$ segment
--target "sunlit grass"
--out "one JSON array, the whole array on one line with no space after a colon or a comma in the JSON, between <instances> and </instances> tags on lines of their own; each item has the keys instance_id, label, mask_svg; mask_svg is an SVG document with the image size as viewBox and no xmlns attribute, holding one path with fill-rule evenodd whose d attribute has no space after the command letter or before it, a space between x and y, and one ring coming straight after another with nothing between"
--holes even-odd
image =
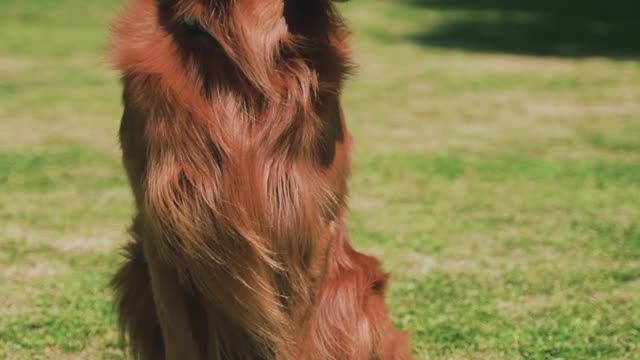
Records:
<instances>
[{"instance_id":1,"label":"sunlit grass","mask_svg":"<svg viewBox=\"0 0 640 360\"><path fill-rule=\"evenodd\" d=\"M342 6L352 25L354 54L359 69L345 90L345 107L355 144L350 223L353 240L360 249L380 256L394 277L388 300L397 325L414 333L413 342L418 359L640 359L640 79L640 63L632 58L592 57L542 57L496 51L468 51L463 47L431 46L411 35L438 31L448 23L471 17L469 11L391 1L354 1ZM109 24L121 1L37 0L4 0L0 15L0 248L0 359L122 359L107 282L121 260L117 248L126 241L125 230L132 212L131 198L120 163L116 137L120 114L118 78L103 59ZM482 22L500 18L493 10L482 10Z\"/></svg>"}]
</instances>

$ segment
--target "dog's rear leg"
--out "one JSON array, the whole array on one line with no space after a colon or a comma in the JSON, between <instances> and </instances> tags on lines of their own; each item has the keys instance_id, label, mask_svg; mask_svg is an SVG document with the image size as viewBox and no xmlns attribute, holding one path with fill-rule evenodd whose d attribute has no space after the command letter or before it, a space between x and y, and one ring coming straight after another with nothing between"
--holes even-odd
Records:
<instances>
[{"instance_id":1,"label":"dog's rear leg","mask_svg":"<svg viewBox=\"0 0 640 360\"><path fill-rule=\"evenodd\" d=\"M142 243L136 239L128 244L125 249L127 260L114 277L111 284L114 291L120 329L128 340L131 352L135 359L144 360L164 360L164 348L161 329L156 312L150 278L143 252ZM136 237L134 224L132 234Z\"/></svg>"},{"instance_id":2,"label":"dog's rear leg","mask_svg":"<svg viewBox=\"0 0 640 360\"><path fill-rule=\"evenodd\" d=\"M180 285L178 277L174 269L169 267L159 259L152 246L145 246L145 256L148 263L156 309L164 340L166 360L203 360L193 334L193 328L190 323L190 316L187 299L183 289Z\"/></svg>"}]
</instances>

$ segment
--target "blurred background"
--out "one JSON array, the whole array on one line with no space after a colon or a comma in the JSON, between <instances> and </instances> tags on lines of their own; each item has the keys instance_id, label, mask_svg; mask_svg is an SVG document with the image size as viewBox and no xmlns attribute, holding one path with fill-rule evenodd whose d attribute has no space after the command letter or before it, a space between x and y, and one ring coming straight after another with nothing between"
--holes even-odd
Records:
<instances>
[{"instance_id":1,"label":"blurred background","mask_svg":"<svg viewBox=\"0 0 640 360\"><path fill-rule=\"evenodd\" d=\"M381 257L394 278L388 299L397 325L412 332L417 359L640 359L640 21L640 2L628 0L357 0L340 6L352 26L354 54L359 69L346 88L344 105L355 143L350 224L356 247ZM132 200L120 163L116 137L121 111L119 81L104 59L108 28L122 0L0 0L0 359L122 359L107 282L121 260L118 249L126 240L125 230L132 214Z\"/></svg>"}]
</instances>

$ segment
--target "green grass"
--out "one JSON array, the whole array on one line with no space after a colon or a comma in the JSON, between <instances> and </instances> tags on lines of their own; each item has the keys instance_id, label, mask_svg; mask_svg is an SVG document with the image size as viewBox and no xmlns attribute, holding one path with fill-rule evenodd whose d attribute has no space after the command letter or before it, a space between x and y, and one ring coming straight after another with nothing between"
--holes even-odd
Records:
<instances>
[{"instance_id":1,"label":"green grass","mask_svg":"<svg viewBox=\"0 0 640 360\"><path fill-rule=\"evenodd\" d=\"M566 8L551 2L459 1L360 1L341 5L354 30L353 47L359 70L345 91L345 106L355 143L350 224L354 241L359 248L382 257L394 278L388 300L397 325L412 332L417 359L640 359L640 60L640 47L631 31L633 11L612 6L603 12L588 0L570 17ZM121 259L117 248L126 241L125 229L132 213L132 201L120 163L116 137L120 113L120 92L117 76L104 61L108 24L122 1L38 0L2 0L0 16L0 270L0 359L125 359L119 344L107 283ZM549 38L549 26L560 18L565 20Z\"/></svg>"}]
</instances>

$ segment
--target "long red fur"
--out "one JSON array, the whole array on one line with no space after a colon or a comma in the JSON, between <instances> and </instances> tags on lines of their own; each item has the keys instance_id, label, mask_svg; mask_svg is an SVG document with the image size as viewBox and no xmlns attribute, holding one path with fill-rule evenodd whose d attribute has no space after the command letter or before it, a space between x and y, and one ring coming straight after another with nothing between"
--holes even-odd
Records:
<instances>
[{"instance_id":1,"label":"long red fur","mask_svg":"<svg viewBox=\"0 0 640 360\"><path fill-rule=\"evenodd\" d=\"M113 279L120 324L137 359L204 359L326 360L411 359L407 337L391 325L383 297L388 277L374 258L356 252L350 245L344 220L349 168L350 141L340 103L341 86L350 66L346 42L347 33L330 0L132 0L114 26L111 50L113 62L122 75L124 111L120 132L124 163L135 198L137 213L131 231L133 239L126 249L127 261ZM201 24L202 31L186 26L185 22Z\"/></svg>"}]
</instances>

